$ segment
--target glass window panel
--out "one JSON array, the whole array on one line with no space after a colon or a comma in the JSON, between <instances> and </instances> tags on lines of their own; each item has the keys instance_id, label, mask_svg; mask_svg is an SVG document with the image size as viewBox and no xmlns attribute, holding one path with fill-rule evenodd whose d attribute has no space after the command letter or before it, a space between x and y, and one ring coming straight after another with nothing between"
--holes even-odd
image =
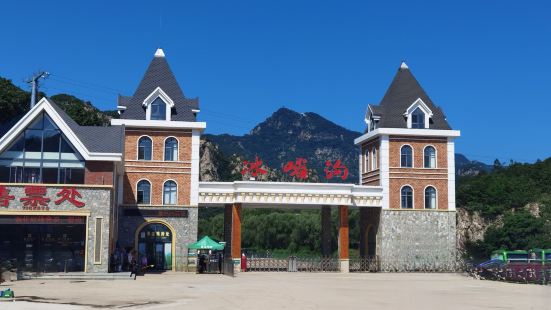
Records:
<instances>
[{"instance_id":1,"label":"glass window panel","mask_svg":"<svg viewBox=\"0 0 551 310\"><path fill-rule=\"evenodd\" d=\"M425 148L424 155L424 167L427 168L435 168L436 166L436 152L434 148L435 147L429 146Z\"/></svg>"},{"instance_id":2,"label":"glass window panel","mask_svg":"<svg viewBox=\"0 0 551 310\"><path fill-rule=\"evenodd\" d=\"M42 114L36 118L31 124L28 128L29 129L33 129L42 130L43 128L43 114Z\"/></svg>"},{"instance_id":3,"label":"glass window panel","mask_svg":"<svg viewBox=\"0 0 551 310\"><path fill-rule=\"evenodd\" d=\"M43 140L43 151L46 152L52 152L59 153L60 132L55 130L46 130L44 131Z\"/></svg>"},{"instance_id":4,"label":"glass window panel","mask_svg":"<svg viewBox=\"0 0 551 310\"><path fill-rule=\"evenodd\" d=\"M138 146L138 159L141 160L151 160L152 144L152 142L150 138L146 137L142 137L139 139Z\"/></svg>"},{"instance_id":5,"label":"glass window panel","mask_svg":"<svg viewBox=\"0 0 551 310\"><path fill-rule=\"evenodd\" d=\"M404 186L401 191L401 208L403 208L408 209L413 208L413 193L412 188L408 186Z\"/></svg>"},{"instance_id":6,"label":"glass window panel","mask_svg":"<svg viewBox=\"0 0 551 310\"><path fill-rule=\"evenodd\" d=\"M143 181L138 182L137 189L137 203L140 204L150 204L150 192L151 186L149 182L145 180L141 180Z\"/></svg>"},{"instance_id":7,"label":"glass window panel","mask_svg":"<svg viewBox=\"0 0 551 310\"><path fill-rule=\"evenodd\" d=\"M56 130L60 129L58 128L47 114L44 114L44 127L42 127L46 130L50 129L51 130Z\"/></svg>"},{"instance_id":8,"label":"glass window panel","mask_svg":"<svg viewBox=\"0 0 551 310\"><path fill-rule=\"evenodd\" d=\"M176 195L177 187L175 182L171 181L167 181L164 185L164 189L163 191L164 195L163 200L163 204L168 205L176 204Z\"/></svg>"},{"instance_id":9,"label":"glass window panel","mask_svg":"<svg viewBox=\"0 0 551 310\"><path fill-rule=\"evenodd\" d=\"M412 121L412 128L425 128L425 116L424 112L421 111L420 108L416 108L412 113L412 117L411 115Z\"/></svg>"},{"instance_id":10,"label":"glass window panel","mask_svg":"<svg viewBox=\"0 0 551 310\"><path fill-rule=\"evenodd\" d=\"M28 152L41 152L42 142L42 131L40 130L26 130L25 135L25 151Z\"/></svg>"},{"instance_id":11,"label":"glass window panel","mask_svg":"<svg viewBox=\"0 0 551 310\"><path fill-rule=\"evenodd\" d=\"M150 119L153 120L166 120L166 104L162 99L158 98L152 102L150 106L151 112Z\"/></svg>"},{"instance_id":12,"label":"glass window panel","mask_svg":"<svg viewBox=\"0 0 551 310\"><path fill-rule=\"evenodd\" d=\"M9 182L38 183L69 183L80 184L84 183L84 161L62 134L58 128L53 122L49 116L42 114L15 140L5 153L0 154L0 165L4 167L11 167L8 172ZM58 172L59 165L63 168L62 171Z\"/></svg>"},{"instance_id":13,"label":"glass window panel","mask_svg":"<svg viewBox=\"0 0 551 310\"><path fill-rule=\"evenodd\" d=\"M401 149L401 167L412 167L412 150L411 146L407 145L403 145Z\"/></svg>"},{"instance_id":14,"label":"glass window panel","mask_svg":"<svg viewBox=\"0 0 551 310\"><path fill-rule=\"evenodd\" d=\"M71 184L83 184L84 182L84 169L74 168L64 168L60 169L60 183Z\"/></svg>"},{"instance_id":15,"label":"glass window panel","mask_svg":"<svg viewBox=\"0 0 551 310\"><path fill-rule=\"evenodd\" d=\"M27 183L39 183L40 181L40 168L29 167L25 167L23 173L23 178L22 182Z\"/></svg>"},{"instance_id":16,"label":"glass window panel","mask_svg":"<svg viewBox=\"0 0 551 310\"><path fill-rule=\"evenodd\" d=\"M9 182L10 180L10 167L5 165L0 165L0 182Z\"/></svg>"},{"instance_id":17,"label":"glass window panel","mask_svg":"<svg viewBox=\"0 0 551 310\"><path fill-rule=\"evenodd\" d=\"M42 183L51 184L56 184L58 180L58 169L57 167L55 168L43 168L42 171Z\"/></svg>"},{"instance_id":18,"label":"glass window panel","mask_svg":"<svg viewBox=\"0 0 551 310\"><path fill-rule=\"evenodd\" d=\"M425 208L428 209L435 209L436 207L436 191L434 187L427 187L425 190Z\"/></svg>"},{"instance_id":19,"label":"glass window panel","mask_svg":"<svg viewBox=\"0 0 551 310\"><path fill-rule=\"evenodd\" d=\"M177 151L178 153L178 141L174 138L168 138L165 143L165 161L173 161L177 160L178 156Z\"/></svg>"},{"instance_id":20,"label":"glass window panel","mask_svg":"<svg viewBox=\"0 0 551 310\"><path fill-rule=\"evenodd\" d=\"M85 163L84 162L76 161L63 161L61 162L60 163L60 167L65 168L83 168L85 167Z\"/></svg>"},{"instance_id":21,"label":"glass window panel","mask_svg":"<svg viewBox=\"0 0 551 310\"><path fill-rule=\"evenodd\" d=\"M11 152L23 152L25 144L24 134L22 132L16 139L7 150Z\"/></svg>"}]
</instances>

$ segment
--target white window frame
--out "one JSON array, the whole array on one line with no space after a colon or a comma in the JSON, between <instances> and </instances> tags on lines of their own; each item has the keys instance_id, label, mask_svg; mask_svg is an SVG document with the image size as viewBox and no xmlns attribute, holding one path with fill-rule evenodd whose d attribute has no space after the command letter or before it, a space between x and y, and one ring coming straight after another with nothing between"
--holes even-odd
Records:
<instances>
[{"instance_id":1,"label":"white window frame","mask_svg":"<svg viewBox=\"0 0 551 310\"><path fill-rule=\"evenodd\" d=\"M154 145L153 140L150 136L146 135L142 135L140 136L139 136L136 142L136 160L143 161L150 161L154 160ZM139 159L139 147L140 140L144 137L146 137L150 139L151 143L151 159L147 160L148 159Z\"/></svg>"},{"instance_id":2,"label":"white window frame","mask_svg":"<svg viewBox=\"0 0 551 310\"><path fill-rule=\"evenodd\" d=\"M414 168L415 166L415 162L414 157L415 159L414 153L414 149L412 145L408 144L402 144L400 147L399 167L404 168ZM411 149L411 167L403 166L402 165L402 150L404 146L409 146Z\"/></svg>"},{"instance_id":3,"label":"white window frame","mask_svg":"<svg viewBox=\"0 0 551 310\"><path fill-rule=\"evenodd\" d=\"M377 148L375 147L373 147L372 152L372 160L371 165L372 171L377 170L378 167L377 162Z\"/></svg>"},{"instance_id":4,"label":"white window frame","mask_svg":"<svg viewBox=\"0 0 551 310\"><path fill-rule=\"evenodd\" d=\"M400 187L399 198L400 196L399 202L400 200L400 209L408 210L412 210L415 209L415 190L413 186L409 184L405 184ZM402 205L402 191L404 187L410 187L412 191L412 208L403 208Z\"/></svg>"},{"instance_id":5,"label":"white window frame","mask_svg":"<svg viewBox=\"0 0 551 310\"><path fill-rule=\"evenodd\" d=\"M369 149L367 146L364 150L363 158L364 158L363 162L364 162L363 168L363 172L365 173L369 172L369 158L370 154Z\"/></svg>"},{"instance_id":6,"label":"white window frame","mask_svg":"<svg viewBox=\"0 0 551 310\"><path fill-rule=\"evenodd\" d=\"M412 128L412 113L418 108L424 113L425 117L424 128L427 129L430 127L430 119L433 115L433 113L431 109L425 104L421 98L419 98L412 103L408 108L404 114L405 117L407 117L407 128Z\"/></svg>"},{"instance_id":7,"label":"white window frame","mask_svg":"<svg viewBox=\"0 0 551 310\"><path fill-rule=\"evenodd\" d=\"M424 209L431 210L437 210L438 208L438 188L437 190L436 186L431 185L428 185L424 188L423 193L423 205ZM434 188L435 192L435 204L434 208L426 208L426 189L430 187Z\"/></svg>"},{"instance_id":8,"label":"white window frame","mask_svg":"<svg viewBox=\"0 0 551 310\"><path fill-rule=\"evenodd\" d=\"M423 149L423 168L428 169L437 169L438 167L437 152L438 152L436 147L433 145L426 145ZM434 167L424 167L426 166L425 157L425 152L428 147L432 147L434 150Z\"/></svg>"},{"instance_id":9,"label":"white window frame","mask_svg":"<svg viewBox=\"0 0 551 310\"><path fill-rule=\"evenodd\" d=\"M150 190L149 197L150 199L149 204L139 204L142 205L151 205L153 200L152 198L153 188L152 182L149 179L145 178L141 178L135 183L136 195L135 200L136 198L136 204L138 204L138 198L137 200L138 194L138 184L142 181L146 181L148 182L150 186Z\"/></svg>"},{"instance_id":10,"label":"white window frame","mask_svg":"<svg viewBox=\"0 0 551 310\"><path fill-rule=\"evenodd\" d=\"M179 160L179 150L180 142L178 138L174 136L169 136L164 139L163 148L163 161L174 162ZM166 160L166 143L169 138L173 138L176 140L177 144L176 158L170 161Z\"/></svg>"},{"instance_id":11,"label":"white window frame","mask_svg":"<svg viewBox=\"0 0 551 310\"><path fill-rule=\"evenodd\" d=\"M166 205L171 206L178 205L178 192L179 186L177 181L173 179L168 179L163 182L162 193L162 205ZM172 204L166 204L165 201L165 186L167 182L171 182L170 181L174 182L176 186L175 196L176 194L175 202Z\"/></svg>"}]
</instances>

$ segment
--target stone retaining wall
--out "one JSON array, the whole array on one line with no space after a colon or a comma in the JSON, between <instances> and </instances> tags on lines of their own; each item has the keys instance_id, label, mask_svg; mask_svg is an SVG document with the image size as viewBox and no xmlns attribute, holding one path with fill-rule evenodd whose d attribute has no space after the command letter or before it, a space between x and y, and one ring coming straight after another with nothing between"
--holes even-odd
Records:
<instances>
[{"instance_id":1,"label":"stone retaining wall","mask_svg":"<svg viewBox=\"0 0 551 310\"><path fill-rule=\"evenodd\" d=\"M380 271L427 271L431 270L450 271L456 268L457 261L456 238L456 211L449 212L420 210L388 210L382 210L377 241L378 245L378 254L380 258Z\"/></svg>"}]
</instances>

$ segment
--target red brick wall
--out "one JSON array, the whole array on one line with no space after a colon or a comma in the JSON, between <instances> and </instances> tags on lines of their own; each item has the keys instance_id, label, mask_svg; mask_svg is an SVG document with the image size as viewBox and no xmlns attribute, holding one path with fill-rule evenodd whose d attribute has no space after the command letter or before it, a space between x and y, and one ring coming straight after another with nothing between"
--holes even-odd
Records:
<instances>
[{"instance_id":1,"label":"red brick wall","mask_svg":"<svg viewBox=\"0 0 551 310\"><path fill-rule=\"evenodd\" d=\"M361 145L361 167L362 185L369 185L376 186L380 185L380 139L377 138ZM377 165L375 170L372 170L372 153L375 148L376 152L376 159ZM369 160L369 167L365 168L365 153L366 149L368 150Z\"/></svg>"},{"instance_id":2,"label":"red brick wall","mask_svg":"<svg viewBox=\"0 0 551 310\"><path fill-rule=\"evenodd\" d=\"M400 208L401 200L400 193L402 186L409 185L413 188L414 194L414 209L424 209L424 191L427 186L433 186L437 191L437 209L448 209L448 187L447 164L447 140L443 138L403 137L390 137L389 148L389 161L390 165L389 196L390 208ZM406 144L410 145L413 149L413 168L400 168L400 148ZM437 164L436 168L424 168L424 157L423 159L424 148L429 145L434 146L437 152Z\"/></svg>"},{"instance_id":3,"label":"red brick wall","mask_svg":"<svg viewBox=\"0 0 551 310\"><path fill-rule=\"evenodd\" d=\"M163 190L164 182L171 179L177 183L177 205L190 205L191 163L191 130L151 129L126 129L125 148L125 175L123 183L123 203L131 205L136 203L136 186L138 181L145 178L151 182L151 205L161 205L163 198ZM153 150L151 161L137 161L137 147L138 139L145 135L152 139ZM164 161L164 145L166 137L175 137L178 141L178 161Z\"/></svg>"},{"instance_id":4,"label":"red brick wall","mask_svg":"<svg viewBox=\"0 0 551 310\"><path fill-rule=\"evenodd\" d=\"M91 161L87 161L85 164L85 184L98 185L113 185L113 178L114 164L113 162Z\"/></svg>"}]
</instances>

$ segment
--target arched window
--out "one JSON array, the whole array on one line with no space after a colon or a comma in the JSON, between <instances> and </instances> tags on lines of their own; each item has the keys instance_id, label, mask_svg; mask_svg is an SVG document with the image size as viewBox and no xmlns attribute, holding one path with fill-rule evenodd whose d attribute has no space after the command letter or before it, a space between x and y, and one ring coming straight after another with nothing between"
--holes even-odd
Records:
<instances>
[{"instance_id":1,"label":"arched window","mask_svg":"<svg viewBox=\"0 0 551 310\"><path fill-rule=\"evenodd\" d=\"M149 204L151 203L151 199L150 195L151 191L151 185L149 181L145 180L142 180L138 182L137 187L137 204Z\"/></svg>"},{"instance_id":2,"label":"arched window","mask_svg":"<svg viewBox=\"0 0 551 310\"><path fill-rule=\"evenodd\" d=\"M152 156L152 142L150 138L144 136L139 139L138 144L138 160L151 160Z\"/></svg>"},{"instance_id":3,"label":"arched window","mask_svg":"<svg viewBox=\"0 0 551 310\"><path fill-rule=\"evenodd\" d=\"M364 168L364 173L367 173L369 170L369 150L366 148L364 151L364 165L363 170Z\"/></svg>"},{"instance_id":4,"label":"arched window","mask_svg":"<svg viewBox=\"0 0 551 310\"><path fill-rule=\"evenodd\" d=\"M413 191L411 187L409 186L403 186L401 190L401 208L406 209L412 209L413 207Z\"/></svg>"},{"instance_id":5,"label":"arched window","mask_svg":"<svg viewBox=\"0 0 551 310\"><path fill-rule=\"evenodd\" d=\"M412 156L413 150L412 152L412 147L408 145L405 145L401 147L401 167L412 167L413 165Z\"/></svg>"},{"instance_id":6,"label":"arched window","mask_svg":"<svg viewBox=\"0 0 551 310\"><path fill-rule=\"evenodd\" d=\"M176 138L172 137L165 139L164 159L166 161L174 161L178 160L178 142Z\"/></svg>"},{"instance_id":7,"label":"arched window","mask_svg":"<svg viewBox=\"0 0 551 310\"><path fill-rule=\"evenodd\" d=\"M436 151L434 147L432 146L426 146L424 150L424 167L427 168L436 168Z\"/></svg>"},{"instance_id":8,"label":"arched window","mask_svg":"<svg viewBox=\"0 0 551 310\"><path fill-rule=\"evenodd\" d=\"M434 187L430 186L428 186L425 190L425 209L436 209L437 199L436 189Z\"/></svg>"},{"instance_id":9,"label":"arched window","mask_svg":"<svg viewBox=\"0 0 551 310\"><path fill-rule=\"evenodd\" d=\"M425 129L425 113L421 111L422 110L418 107L412 112L411 117L411 128Z\"/></svg>"},{"instance_id":10,"label":"arched window","mask_svg":"<svg viewBox=\"0 0 551 310\"><path fill-rule=\"evenodd\" d=\"M150 120L166 120L166 104L161 98L157 98L151 103L150 108L151 112L150 113Z\"/></svg>"},{"instance_id":11,"label":"arched window","mask_svg":"<svg viewBox=\"0 0 551 310\"><path fill-rule=\"evenodd\" d=\"M372 170L376 170L377 168L377 150L374 146L372 153Z\"/></svg>"},{"instance_id":12,"label":"arched window","mask_svg":"<svg viewBox=\"0 0 551 310\"><path fill-rule=\"evenodd\" d=\"M177 196L177 184L173 181L167 181L164 183L163 194L163 204L166 205L172 205L176 204Z\"/></svg>"}]
</instances>

